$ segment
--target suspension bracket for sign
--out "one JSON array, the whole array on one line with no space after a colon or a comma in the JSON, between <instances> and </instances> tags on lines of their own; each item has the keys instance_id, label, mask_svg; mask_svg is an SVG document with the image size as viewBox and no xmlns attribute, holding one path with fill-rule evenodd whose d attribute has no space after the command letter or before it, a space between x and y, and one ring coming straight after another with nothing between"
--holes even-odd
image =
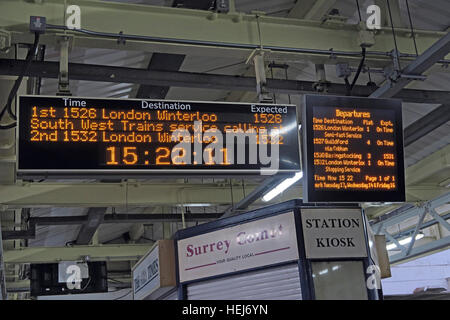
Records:
<instances>
[{"instance_id":1,"label":"suspension bracket for sign","mask_svg":"<svg viewBox=\"0 0 450 320\"><path fill-rule=\"evenodd\" d=\"M255 70L256 86L258 97L260 102L268 103L272 103L273 99L267 88L266 68L264 59L264 55L268 52L268 50L254 49L246 61L246 64L253 63Z\"/></svg>"},{"instance_id":2,"label":"suspension bracket for sign","mask_svg":"<svg viewBox=\"0 0 450 320\"><path fill-rule=\"evenodd\" d=\"M57 96L72 96L69 88L69 53L71 48L71 44L73 40L73 37L65 34L58 36L58 40L60 52L59 74L58 79L58 89Z\"/></svg>"}]
</instances>

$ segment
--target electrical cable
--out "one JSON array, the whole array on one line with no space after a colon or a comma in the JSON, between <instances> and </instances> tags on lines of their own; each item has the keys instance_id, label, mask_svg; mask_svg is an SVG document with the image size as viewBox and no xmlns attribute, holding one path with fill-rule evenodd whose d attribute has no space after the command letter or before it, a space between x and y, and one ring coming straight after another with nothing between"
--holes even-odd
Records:
<instances>
[{"instance_id":1,"label":"electrical cable","mask_svg":"<svg viewBox=\"0 0 450 320\"><path fill-rule=\"evenodd\" d=\"M288 70L288 65L286 65L285 72L285 79L288 80L288 73L287 68ZM292 95L288 94L288 101L290 105L291 103L291 96Z\"/></svg>"},{"instance_id":2,"label":"electrical cable","mask_svg":"<svg viewBox=\"0 0 450 320\"><path fill-rule=\"evenodd\" d=\"M12 102L14 98L17 94L17 92L22 82L23 78L27 72L30 66L36 51L39 42L40 34L35 32L34 42L32 46L29 50L25 59L25 64L22 69L20 74L16 80L11 90L7 100L6 104L0 113L0 122L6 112L6 110L12 119L17 120L17 118L12 109ZM14 123L10 123L12 124L2 125L0 123L0 130L4 130L13 128L18 124Z\"/></svg>"},{"instance_id":3,"label":"electrical cable","mask_svg":"<svg viewBox=\"0 0 450 320\"><path fill-rule=\"evenodd\" d=\"M246 60L243 60L243 61L222 66L213 68L211 69L209 69L205 71L202 72L204 73L208 73L210 72L219 70L235 66L243 64L245 64Z\"/></svg>"},{"instance_id":4,"label":"electrical cable","mask_svg":"<svg viewBox=\"0 0 450 320\"><path fill-rule=\"evenodd\" d=\"M356 0L356 2L359 18L360 22L362 22L362 18L360 8L359 2L360 1Z\"/></svg>"},{"instance_id":5,"label":"electrical cable","mask_svg":"<svg viewBox=\"0 0 450 320\"><path fill-rule=\"evenodd\" d=\"M272 65L270 68L271 74L271 78L274 79L273 69ZM276 103L277 99L276 101L276 95L277 94L273 93L273 98L275 105L277 102ZM274 60L273 62L272 60L272 64L275 64Z\"/></svg>"},{"instance_id":6,"label":"electrical cable","mask_svg":"<svg viewBox=\"0 0 450 320\"><path fill-rule=\"evenodd\" d=\"M366 53L366 49L364 46L362 49L362 58L358 67L358 69L356 73L350 88L350 94L353 89L360 74L365 61Z\"/></svg>"},{"instance_id":7,"label":"electrical cable","mask_svg":"<svg viewBox=\"0 0 450 320\"><path fill-rule=\"evenodd\" d=\"M347 91L346 94L348 96L352 95L351 94L351 86L349 82L348 77L345 77L344 79Z\"/></svg>"},{"instance_id":8,"label":"electrical cable","mask_svg":"<svg viewBox=\"0 0 450 320\"><path fill-rule=\"evenodd\" d=\"M392 14L390 5L389 0L386 0L387 3L390 20L393 37L396 53L399 66L399 67L401 70L400 59L397 43L396 39L395 30L393 23Z\"/></svg>"},{"instance_id":9,"label":"electrical cable","mask_svg":"<svg viewBox=\"0 0 450 320\"><path fill-rule=\"evenodd\" d=\"M362 58L359 65L355 75L351 84L350 83L348 79L348 76L344 78L345 83L347 91L346 95L351 97L352 91L359 77L361 72L364 65L366 54L366 48L364 47L362 47Z\"/></svg>"},{"instance_id":10,"label":"electrical cable","mask_svg":"<svg viewBox=\"0 0 450 320\"><path fill-rule=\"evenodd\" d=\"M88 287L90 283L92 278L90 277L89 277L87 282L85 286L83 286L85 287L80 290L83 291Z\"/></svg>"},{"instance_id":11,"label":"electrical cable","mask_svg":"<svg viewBox=\"0 0 450 320\"><path fill-rule=\"evenodd\" d=\"M406 0L406 4L408 15L410 26L411 31L413 40L416 53L417 57L419 55L416 41L415 34L413 26L411 14L409 6L409 4L408 0Z\"/></svg>"}]
</instances>

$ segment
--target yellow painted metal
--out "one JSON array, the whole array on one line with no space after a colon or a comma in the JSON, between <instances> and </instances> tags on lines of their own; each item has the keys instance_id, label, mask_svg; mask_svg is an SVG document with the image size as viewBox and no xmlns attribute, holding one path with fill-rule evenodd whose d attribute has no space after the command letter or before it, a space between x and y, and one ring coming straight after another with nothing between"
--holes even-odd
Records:
<instances>
[{"instance_id":1,"label":"yellow painted metal","mask_svg":"<svg viewBox=\"0 0 450 320\"><path fill-rule=\"evenodd\" d=\"M164 184L138 183L131 182L126 183L43 183L19 183L12 185L0 185L0 204L3 208L57 206L74 207L80 206L84 207L119 206L144 206L163 205L168 206L180 204L230 204L232 200L229 186L210 183L200 184L174 184L168 183ZM247 193L251 192L256 184L246 183ZM234 201L238 201L241 194L234 196Z\"/></svg>"},{"instance_id":2,"label":"yellow painted metal","mask_svg":"<svg viewBox=\"0 0 450 320\"><path fill-rule=\"evenodd\" d=\"M12 250L4 250L4 258L5 264L38 263L49 263L63 261L81 261L88 257L89 257L89 261L120 261L139 260L152 246L148 244L129 244L125 245L109 245L87 246L61 247L29 247Z\"/></svg>"},{"instance_id":3,"label":"yellow painted metal","mask_svg":"<svg viewBox=\"0 0 450 320\"><path fill-rule=\"evenodd\" d=\"M259 45L258 29L255 15L241 13L237 19L235 14L218 14L206 11L132 4L86 0L76 1L81 9L81 28L117 34L121 31L126 34L183 40L215 42L243 45ZM358 44L358 26L335 21L330 21L323 24L319 21L284 18L262 15L259 19L262 41L264 46L326 50L331 49L344 51L357 52L361 50ZM50 24L63 25L63 1L47 0L40 4L30 1L2 0L0 4L0 12L7 13L0 16L0 29L11 31L12 43L33 41L33 35L28 32L29 15L45 16ZM199 44L161 43L132 40L127 40L125 45L117 43L117 38L100 38L99 36L75 33L74 45L80 47L100 47L124 50L139 50L155 52L200 54L204 56L221 56L247 58L252 49L208 47ZM393 50L392 34L390 28L381 28L375 36L375 44L370 50L386 52ZM423 51L443 36L446 32L416 30L418 45ZM272 52L270 59L297 58L302 57L329 63L336 63L336 59L311 53L294 54L285 52ZM411 41L409 29L397 29L397 41L400 52L415 54ZM369 54L365 61L370 64L385 64L391 61L388 56L373 56ZM41 37L41 43L54 45L56 41L55 30L50 30ZM359 62L359 57L341 57L339 61Z\"/></svg>"}]
</instances>

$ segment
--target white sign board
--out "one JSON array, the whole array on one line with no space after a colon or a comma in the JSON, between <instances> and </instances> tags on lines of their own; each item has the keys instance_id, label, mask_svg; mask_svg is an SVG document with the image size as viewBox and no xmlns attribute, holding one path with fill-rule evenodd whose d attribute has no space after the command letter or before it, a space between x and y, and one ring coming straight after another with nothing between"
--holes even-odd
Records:
<instances>
[{"instance_id":1,"label":"white sign board","mask_svg":"<svg viewBox=\"0 0 450 320\"><path fill-rule=\"evenodd\" d=\"M159 247L157 244L153 249L136 267L133 271L133 288L134 300L141 300L145 298L156 290L160 287L159 259Z\"/></svg>"},{"instance_id":2,"label":"white sign board","mask_svg":"<svg viewBox=\"0 0 450 320\"><path fill-rule=\"evenodd\" d=\"M174 240L159 240L150 250L132 269L133 277L133 300L151 300L158 299L176 286L175 255L174 244Z\"/></svg>"},{"instance_id":3,"label":"white sign board","mask_svg":"<svg viewBox=\"0 0 450 320\"><path fill-rule=\"evenodd\" d=\"M306 257L311 259L322 258L338 258L367 257L366 243L364 233L364 223L361 209L331 209L302 209L301 213L304 239L306 253Z\"/></svg>"},{"instance_id":4,"label":"white sign board","mask_svg":"<svg viewBox=\"0 0 450 320\"><path fill-rule=\"evenodd\" d=\"M180 282L184 282L207 277L269 265L298 259L298 252L296 232L293 212L287 213L227 228L178 241L178 255Z\"/></svg>"}]
</instances>

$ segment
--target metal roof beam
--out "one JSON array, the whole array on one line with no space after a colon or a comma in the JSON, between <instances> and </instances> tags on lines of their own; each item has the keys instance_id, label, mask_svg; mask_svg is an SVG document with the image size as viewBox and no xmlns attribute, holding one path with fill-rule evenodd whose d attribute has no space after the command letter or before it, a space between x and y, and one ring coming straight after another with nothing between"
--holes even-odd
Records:
<instances>
[{"instance_id":1,"label":"metal roof beam","mask_svg":"<svg viewBox=\"0 0 450 320\"><path fill-rule=\"evenodd\" d=\"M415 206L406 210L402 211L398 214L374 224L371 228L376 229L381 223L385 229L386 228L393 225L399 224L409 219L417 216L423 213L423 208L426 206L424 205L421 207ZM427 208L436 208L444 205L450 202L450 193L448 193L427 202L426 205Z\"/></svg>"},{"instance_id":2,"label":"metal roof beam","mask_svg":"<svg viewBox=\"0 0 450 320\"><path fill-rule=\"evenodd\" d=\"M148 222L179 222L182 218L182 214L154 213L147 214L143 213L134 214L122 213L117 214L105 214L101 224L128 223L135 223L139 222L143 223ZM77 225L86 223L87 219L87 216L53 216L49 217L32 217L29 222L38 225ZM190 213L186 213L184 216L186 221L198 221L214 219L218 217L215 213L202 214Z\"/></svg>"},{"instance_id":3,"label":"metal roof beam","mask_svg":"<svg viewBox=\"0 0 450 320\"><path fill-rule=\"evenodd\" d=\"M179 222L183 220L188 221L207 221L216 219L220 217L220 214L213 213L209 214L192 214L188 213L183 215L179 214L128 214L123 213L119 214L106 214L100 224L109 224L120 223L124 224L133 223ZM70 225L84 225L88 224L88 215L83 216L65 216L43 217L32 217L29 222L28 230L10 231L3 231L3 240L26 239L35 239L36 235L36 226L51 225L55 226ZM78 238L87 240L89 235L82 235L88 232L95 234L95 230L87 230L86 228L82 229ZM91 237L92 240L93 235Z\"/></svg>"},{"instance_id":4,"label":"metal roof beam","mask_svg":"<svg viewBox=\"0 0 450 320\"><path fill-rule=\"evenodd\" d=\"M147 70L155 70L178 71L180 68L185 58L185 55L174 54L158 53L153 53L153 54L147 67ZM138 89L136 96L138 98L148 98L161 99L165 98L170 88L169 86L145 85L141 85ZM184 8L194 9L205 10L205 1L197 1L199 0L188 3L184 3ZM178 7L178 3L177 0L173 0L171 4L172 7ZM206 9L210 7L207 5ZM212 3L208 0L207 2Z\"/></svg>"},{"instance_id":5,"label":"metal roof beam","mask_svg":"<svg viewBox=\"0 0 450 320\"><path fill-rule=\"evenodd\" d=\"M333 8L337 1L333 0L298 0L294 6L290 11L288 15L288 18L306 19L309 20L315 19L319 19L323 16L328 13L329 10Z\"/></svg>"},{"instance_id":6,"label":"metal roof beam","mask_svg":"<svg viewBox=\"0 0 450 320\"><path fill-rule=\"evenodd\" d=\"M390 256L389 259L391 264L399 263L412 258L415 258L420 255L428 254L435 251L446 248L450 246L450 236L448 236L438 240L432 241L428 243L411 249L408 255L404 252Z\"/></svg>"},{"instance_id":7,"label":"metal roof beam","mask_svg":"<svg viewBox=\"0 0 450 320\"><path fill-rule=\"evenodd\" d=\"M83 224L79 233L76 240L76 244L81 245L86 245L90 243L95 233L100 225L103 221L107 208L105 207L97 207L93 208L89 208L87 215L87 220Z\"/></svg>"},{"instance_id":8,"label":"metal roof beam","mask_svg":"<svg viewBox=\"0 0 450 320\"><path fill-rule=\"evenodd\" d=\"M158 70L161 71L178 71L180 68L185 58L185 55L171 54L158 53L154 53L152 56L147 68L148 71ZM136 98L164 99L166 96L171 86L145 85L141 85L137 91Z\"/></svg>"},{"instance_id":9,"label":"metal roof beam","mask_svg":"<svg viewBox=\"0 0 450 320\"><path fill-rule=\"evenodd\" d=\"M55 207L117 207L126 205L131 206L177 205L181 203L187 204L210 204L225 205L233 202L229 186L222 186L215 184L174 184L122 183L43 183L24 183L12 185L0 185L0 202L8 207L43 207L48 206ZM246 191L251 192L256 186L250 182L246 186ZM238 192L235 192L234 198L238 199Z\"/></svg>"},{"instance_id":10,"label":"metal roof beam","mask_svg":"<svg viewBox=\"0 0 450 320\"><path fill-rule=\"evenodd\" d=\"M254 77L248 77L210 74L174 71L165 71L155 70L149 71L144 69L85 64L69 63L70 72L68 77L72 80L82 80L121 83L136 83L150 85L183 87L256 92L256 81ZM404 89L394 96L406 102L440 104L447 103L450 99L450 91ZM284 80L278 79L267 79L266 89L271 92L276 93L294 94L317 93L313 88L315 81ZM32 63L25 76L49 78L58 78L59 66L58 62L37 62ZM18 75L22 72L24 61L20 60L0 59L0 75ZM337 95L347 93L345 84L328 83L327 87L328 93ZM374 87L356 85L353 90L353 96L368 96L374 92Z\"/></svg>"},{"instance_id":11,"label":"metal roof beam","mask_svg":"<svg viewBox=\"0 0 450 320\"><path fill-rule=\"evenodd\" d=\"M5 274L4 259L4 255L2 238L1 219L0 220L0 300L5 300L7 299L6 286Z\"/></svg>"},{"instance_id":12,"label":"metal roof beam","mask_svg":"<svg viewBox=\"0 0 450 320\"><path fill-rule=\"evenodd\" d=\"M12 250L7 250L4 252L5 264L38 263L53 263L63 261L83 261L87 255L91 261L136 261L148 252L152 245L146 244L128 244L126 245L110 245L88 246L58 247L28 247Z\"/></svg>"},{"instance_id":13,"label":"metal roof beam","mask_svg":"<svg viewBox=\"0 0 450 320\"><path fill-rule=\"evenodd\" d=\"M402 70L397 79L390 80L369 96L373 98L387 98L392 97L405 87L407 85L415 79L408 76L417 76L421 75L450 52L450 32L449 32L426 50L425 52L418 56L415 60Z\"/></svg>"},{"instance_id":14,"label":"metal roof beam","mask_svg":"<svg viewBox=\"0 0 450 320\"><path fill-rule=\"evenodd\" d=\"M247 208L251 204L257 200L265 193L280 183L283 179L287 179L284 175L283 177L276 176L263 182L250 193L236 204L229 207L223 214L221 218L227 217L237 213L239 210L243 210Z\"/></svg>"},{"instance_id":15,"label":"metal roof beam","mask_svg":"<svg viewBox=\"0 0 450 320\"><path fill-rule=\"evenodd\" d=\"M72 35L77 46L88 48L107 48L119 50L134 50L152 52L199 55L213 57L219 56L246 59L251 51L259 47L258 24L255 14L219 14L208 11L101 1L80 0L76 3L81 7L83 15L82 24L83 29L111 34L106 38L96 33L82 33L68 30L67 34ZM360 59L360 46L356 40L359 33L358 26L330 20L326 22L285 18L269 16L259 16L259 23L263 45L267 49L271 50L269 59L277 60L297 58L309 59L317 63L326 63L347 62L357 65ZM48 24L61 24L64 20L64 3L58 0L47 0L43 4L29 1L3 0L0 4L0 11L9 13L0 17L0 28L10 32L11 43L33 43L33 35L28 32L29 16L46 16ZM370 49L382 54L367 54L366 61L368 66L383 66L390 62L390 57L384 53L392 51L392 35L389 28L383 28L375 34L375 45ZM418 45L421 49L429 47L446 33L436 31L416 30ZM416 54L411 45L410 29L396 29L399 50L406 54ZM41 36L41 44L55 46L57 39L56 34L62 30L49 30ZM124 35L132 35L136 37L126 39L125 45L117 42L121 29ZM329 52L330 47L336 52L343 51L350 53L335 59ZM320 55L313 50L325 50ZM308 51L298 51L302 48L313 49Z\"/></svg>"},{"instance_id":16,"label":"metal roof beam","mask_svg":"<svg viewBox=\"0 0 450 320\"><path fill-rule=\"evenodd\" d=\"M413 123L408 126L404 131L404 146L406 147L443 125L450 121L450 104L443 104L424 116L420 118Z\"/></svg>"}]
</instances>

